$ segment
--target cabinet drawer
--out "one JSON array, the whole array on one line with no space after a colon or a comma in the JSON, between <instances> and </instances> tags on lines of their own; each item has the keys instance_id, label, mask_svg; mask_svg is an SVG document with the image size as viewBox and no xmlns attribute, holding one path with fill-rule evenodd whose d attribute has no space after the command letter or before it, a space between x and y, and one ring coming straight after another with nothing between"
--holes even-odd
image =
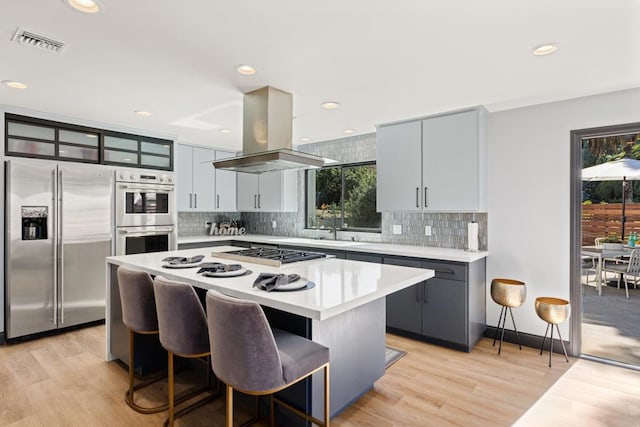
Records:
<instances>
[{"instance_id":1,"label":"cabinet drawer","mask_svg":"<svg viewBox=\"0 0 640 427\"><path fill-rule=\"evenodd\" d=\"M450 263L431 261L423 261L421 267L431 269L435 271L435 277L444 279L462 281L467 281L467 273L466 275L467 266L466 264L456 263Z\"/></svg>"},{"instance_id":2,"label":"cabinet drawer","mask_svg":"<svg viewBox=\"0 0 640 427\"><path fill-rule=\"evenodd\" d=\"M346 260L364 261L362 262L378 263L378 264L382 263L382 257L377 255L358 253L347 252L346 255Z\"/></svg>"}]
</instances>

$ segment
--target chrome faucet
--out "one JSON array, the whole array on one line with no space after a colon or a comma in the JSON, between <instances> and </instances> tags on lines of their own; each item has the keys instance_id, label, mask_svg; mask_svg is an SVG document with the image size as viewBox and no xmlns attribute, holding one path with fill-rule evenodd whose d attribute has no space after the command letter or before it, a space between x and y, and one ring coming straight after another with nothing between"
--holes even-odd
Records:
<instances>
[{"instance_id":1,"label":"chrome faucet","mask_svg":"<svg viewBox=\"0 0 640 427\"><path fill-rule=\"evenodd\" d=\"M333 226L329 228L325 229L328 231L333 233L333 240L337 240L337 217L334 212L333 217ZM320 239L323 239L321 236Z\"/></svg>"},{"instance_id":2,"label":"chrome faucet","mask_svg":"<svg viewBox=\"0 0 640 427\"><path fill-rule=\"evenodd\" d=\"M337 221L336 223L337 217L335 212L334 210L333 221L333 239L334 241L337 240Z\"/></svg>"}]
</instances>

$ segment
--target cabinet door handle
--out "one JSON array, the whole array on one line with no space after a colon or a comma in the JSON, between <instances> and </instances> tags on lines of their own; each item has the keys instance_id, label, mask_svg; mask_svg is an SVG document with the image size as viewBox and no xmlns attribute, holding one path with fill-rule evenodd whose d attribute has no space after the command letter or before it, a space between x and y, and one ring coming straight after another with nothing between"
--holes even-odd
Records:
<instances>
[{"instance_id":1,"label":"cabinet door handle","mask_svg":"<svg viewBox=\"0 0 640 427\"><path fill-rule=\"evenodd\" d=\"M218 195L216 195L216 208L219 209L220 205L219 200L220 202L220 196Z\"/></svg>"},{"instance_id":2,"label":"cabinet door handle","mask_svg":"<svg viewBox=\"0 0 640 427\"><path fill-rule=\"evenodd\" d=\"M194 193L194 208L197 208L197 193Z\"/></svg>"},{"instance_id":3,"label":"cabinet door handle","mask_svg":"<svg viewBox=\"0 0 640 427\"><path fill-rule=\"evenodd\" d=\"M429 284L425 283L422 285L424 289L423 292L423 301L424 303L428 303L427 293L428 289L427 285Z\"/></svg>"},{"instance_id":4,"label":"cabinet door handle","mask_svg":"<svg viewBox=\"0 0 640 427\"><path fill-rule=\"evenodd\" d=\"M437 269L435 270L434 270L436 274L455 274L454 270L449 269L441 270Z\"/></svg>"},{"instance_id":5,"label":"cabinet door handle","mask_svg":"<svg viewBox=\"0 0 640 427\"><path fill-rule=\"evenodd\" d=\"M189 193L189 208L192 208L192 193Z\"/></svg>"},{"instance_id":6,"label":"cabinet door handle","mask_svg":"<svg viewBox=\"0 0 640 427\"><path fill-rule=\"evenodd\" d=\"M419 208L419 187L416 187L416 207Z\"/></svg>"},{"instance_id":7,"label":"cabinet door handle","mask_svg":"<svg viewBox=\"0 0 640 427\"><path fill-rule=\"evenodd\" d=\"M424 187L424 207L428 207L428 187Z\"/></svg>"},{"instance_id":8,"label":"cabinet door handle","mask_svg":"<svg viewBox=\"0 0 640 427\"><path fill-rule=\"evenodd\" d=\"M415 288L416 301L419 302L420 302L421 299L420 292L421 285L416 285Z\"/></svg>"},{"instance_id":9,"label":"cabinet door handle","mask_svg":"<svg viewBox=\"0 0 640 427\"><path fill-rule=\"evenodd\" d=\"M257 194L254 194L254 208L257 208L258 207L257 202Z\"/></svg>"},{"instance_id":10,"label":"cabinet door handle","mask_svg":"<svg viewBox=\"0 0 640 427\"><path fill-rule=\"evenodd\" d=\"M258 208L261 208L261 196L259 193L257 196L258 204Z\"/></svg>"}]
</instances>

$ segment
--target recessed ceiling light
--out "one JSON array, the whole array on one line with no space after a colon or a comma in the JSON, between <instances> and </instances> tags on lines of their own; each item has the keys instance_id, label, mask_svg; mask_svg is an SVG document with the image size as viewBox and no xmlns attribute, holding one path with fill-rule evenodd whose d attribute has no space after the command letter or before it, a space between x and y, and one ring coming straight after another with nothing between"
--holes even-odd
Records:
<instances>
[{"instance_id":1,"label":"recessed ceiling light","mask_svg":"<svg viewBox=\"0 0 640 427\"><path fill-rule=\"evenodd\" d=\"M87 137L92 138L97 138L97 135L95 134L86 134Z\"/></svg>"},{"instance_id":2,"label":"recessed ceiling light","mask_svg":"<svg viewBox=\"0 0 640 427\"><path fill-rule=\"evenodd\" d=\"M84 13L93 14L99 12L102 6L101 3L96 0L61 0L66 4L79 11Z\"/></svg>"},{"instance_id":3,"label":"recessed ceiling light","mask_svg":"<svg viewBox=\"0 0 640 427\"><path fill-rule=\"evenodd\" d=\"M538 46L533 49L533 54L536 56L543 56L548 55L554 53L557 49L557 45L553 43L547 43L542 45Z\"/></svg>"},{"instance_id":4,"label":"recessed ceiling light","mask_svg":"<svg viewBox=\"0 0 640 427\"><path fill-rule=\"evenodd\" d=\"M134 113L140 116L144 117L148 117L152 115L152 113L147 111L141 110L135 110Z\"/></svg>"},{"instance_id":5,"label":"recessed ceiling light","mask_svg":"<svg viewBox=\"0 0 640 427\"><path fill-rule=\"evenodd\" d=\"M123 161L128 162L132 161L131 160L131 158L123 158Z\"/></svg>"},{"instance_id":6,"label":"recessed ceiling light","mask_svg":"<svg viewBox=\"0 0 640 427\"><path fill-rule=\"evenodd\" d=\"M221 129L218 131L221 133L228 134L232 132L228 129L225 128Z\"/></svg>"},{"instance_id":7,"label":"recessed ceiling light","mask_svg":"<svg viewBox=\"0 0 640 427\"><path fill-rule=\"evenodd\" d=\"M301 137L300 140L302 142L307 142L311 141L311 138L307 137Z\"/></svg>"},{"instance_id":8,"label":"recessed ceiling light","mask_svg":"<svg viewBox=\"0 0 640 427\"><path fill-rule=\"evenodd\" d=\"M343 133L349 135L355 133L355 129L348 128L350 129L344 129Z\"/></svg>"},{"instance_id":9,"label":"recessed ceiling light","mask_svg":"<svg viewBox=\"0 0 640 427\"><path fill-rule=\"evenodd\" d=\"M16 81L4 80L1 83L7 86L8 87L16 89L25 89L28 87L27 85Z\"/></svg>"},{"instance_id":10,"label":"recessed ceiling light","mask_svg":"<svg viewBox=\"0 0 640 427\"><path fill-rule=\"evenodd\" d=\"M256 69L251 66L246 64L240 64L235 67L236 71L241 74L246 75L252 75L256 73Z\"/></svg>"},{"instance_id":11,"label":"recessed ceiling light","mask_svg":"<svg viewBox=\"0 0 640 427\"><path fill-rule=\"evenodd\" d=\"M339 107L340 103L335 101L328 101L321 104L321 105L323 108L331 110L332 109L336 109Z\"/></svg>"}]
</instances>

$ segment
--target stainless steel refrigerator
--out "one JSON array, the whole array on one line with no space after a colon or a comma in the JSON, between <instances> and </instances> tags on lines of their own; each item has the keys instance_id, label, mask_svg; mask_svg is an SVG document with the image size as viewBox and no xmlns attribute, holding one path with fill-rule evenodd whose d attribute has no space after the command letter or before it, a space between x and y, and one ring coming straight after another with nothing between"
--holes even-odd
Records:
<instances>
[{"instance_id":1,"label":"stainless steel refrigerator","mask_svg":"<svg viewBox=\"0 0 640 427\"><path fill-rule=\"evenodd\" d=\"M45 331L72 326L105 318L105 258L112 253L112 212L113 172L105 167L37 161L10 160L6 162L5 221L5 241L6 335L9 339Z\"/></svg>"}]
</instances>

